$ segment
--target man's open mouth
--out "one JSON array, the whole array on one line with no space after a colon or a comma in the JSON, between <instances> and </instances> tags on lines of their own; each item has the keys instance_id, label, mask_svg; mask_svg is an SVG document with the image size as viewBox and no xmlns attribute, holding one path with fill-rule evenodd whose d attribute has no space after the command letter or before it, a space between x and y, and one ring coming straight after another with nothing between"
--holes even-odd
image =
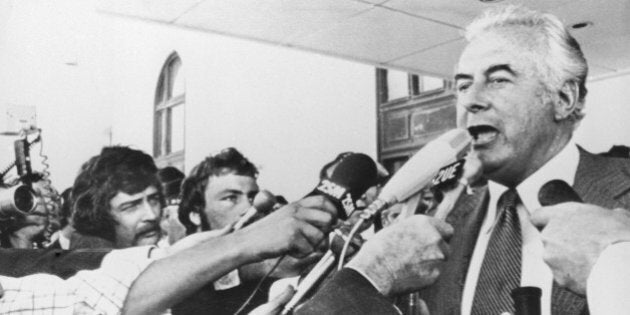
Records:
<instances>
[{"instance_id":1,"label":"man's open mouth","mask_svg":"<svg viewBox=\"0 0 630 315\"><path fill-rule=\"evenodd\" d=\"M497 129L489 125L478 125L474 126L468 127L468 130L473 139L473 144L476 146L488 144L494 141L499 133Z\"/></svg>"}]
</instances>

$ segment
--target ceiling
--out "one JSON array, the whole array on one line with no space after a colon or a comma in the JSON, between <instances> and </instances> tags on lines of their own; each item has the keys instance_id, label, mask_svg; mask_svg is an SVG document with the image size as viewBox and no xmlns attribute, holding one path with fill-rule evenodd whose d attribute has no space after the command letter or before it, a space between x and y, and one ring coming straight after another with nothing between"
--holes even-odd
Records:
<instances>
[{"instance_id":1,"label":"ceiling","mask_svg":"<svg viewBox=\"0 0 630 315\"><path fill-rule=\"evenodd\" d=\"M574 35L582 45L591 69L591 77L605 77L630 72L630 0L506 0L491 4L483 3L475 0L249 0L98 0L99 12L160 23L273 44L324 54L383 67L446 77L450 77L459 54L464 45L462 30L477 14L489 6L517 3L522 3L532 8L557 14L567 25L588 21L594 24L589 27L574 30Z\"/></svg>"}]
</instances>

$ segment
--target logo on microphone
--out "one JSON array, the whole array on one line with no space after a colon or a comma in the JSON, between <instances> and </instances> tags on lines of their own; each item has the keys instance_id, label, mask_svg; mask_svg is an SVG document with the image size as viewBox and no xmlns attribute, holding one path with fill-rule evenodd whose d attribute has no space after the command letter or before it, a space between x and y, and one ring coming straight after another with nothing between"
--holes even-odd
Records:
<instances>
[{"instance_id":1,"label":"logo on microphone","mask_svg":"<svg viewBox=\"0 0 630 315\"><path fill-rule=\"evenodd\" d=\"M316 190L325 195L333 199L344 208L346 215L352 213L356 208L354 200L352 197L350 192L344 187L327 179L323 179L317 187Z\"/></svg>"},{"instance_id":2,"label":"logo on microphone","mask_svg":"<svg viewBox=\"0 0 630 315\"><path fill-rule=\"evenodd\" d=\"M317 188L317 190L321 192L338 200L341 200L343 196L346 193L347 189L327 179L323 179L320 184Z\"/></svg>"},{"instance_id":3,"label":"logo on microphone","mask_svg":"<svg viewBox=\"0 0 630 315\"><path fill-rule=\"evenodd\" d=\"M465 160L458 160L458 161L443 167L439 170L437 174L432 180L432 185L441 188L449 186L456 181L460 177L462 173Z\"/></svg>"}]
</instances>

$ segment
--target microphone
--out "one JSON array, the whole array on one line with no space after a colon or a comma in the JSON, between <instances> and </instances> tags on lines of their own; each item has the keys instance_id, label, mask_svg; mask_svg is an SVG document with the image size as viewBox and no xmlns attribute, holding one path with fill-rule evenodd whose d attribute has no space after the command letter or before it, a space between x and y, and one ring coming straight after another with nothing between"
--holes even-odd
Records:
<instances>
[{"instance_id":1,"label":"microphone","mask_svg":"<svg viewBox=\"0 0 630 315\"><path fill-rule=\"evenodd\" d=\"M428 143L421 149L398 170L391 178L381 191L378 197L363 213L362 218L369 220L377 213L386 208L392 204L406 200L412 195L419 191L430 183L438 171L445 165L455 162L460 155L467 149L471 141L470 137L467 131L463 129L454 129L445 133L434 140Z\"/></svg>"},{"instance_id":2,"label":"microphone","mask_svg":"<svg viewBox=\"0 0 630 315\"><path fill-rule=\"evenodd\" d=\"M302 278L293 296L284 307L281 315L286 315L290 313L306 295L328 275L331 271L336 259L335 255L342 251L345 242L351 242L354 251L348 254L351 255L362 246L362 242L356 238L349 240L347 235L347 231L350 226L344 225L330 233L330 248L306 276Z\"/></svg>"},{"instance_id":3,"label":"microphone","mask_svg":"<svg viewBox=\"0 0 630 315\"><path fill-rule=\"evenodd\" d=\"M582 198L578 195L570 185L564 181L556 179L548 182L543 185L540 189L538 195L539 203L543 206L548 206L555 205L560 203L569 202L577 202L581 203L583 202Z\"/></svg>"},{"instance_id":4,"label":"microphone","mask_svg":"<svg viewBox=\"0 0 630 315\"><path fill-rule=\"evenodd\" d=\"M426 145L420 150L398 170L383 188L377 199L364 210L348 235L339 257L339 265L342 266L349 245L360 228L362 223L373 218L376 214L394 203L405 200L431 182L431 181L442 166L455 162L457 158L470 144L470 138L467 131L462 129L456 129L447 132ZM328 273L334 263L333 251L329 251L305 278L304 285L300 284L293 298L286 304L282 314L289 314L316 282ZM341 165L346 160L342 161L333 174L338 171Z\"/></svg>"},{"instance_id":5,"label":"microphone","mask_svg":"<svg viewBox=\"0 0 630 315\"><path fill-rule=\"evenodd\" d=\"M260 190L256 195L253 200L252 205L239 219L233 226L232 230L238 230L251 221L256 214L261 213L267 213L271 211L276 202L275 196L267 190Z\"/></svg>"},{"instance_id":6,"label":"microphone","mask_svg":"<svg viewBox=\"0 0 630 315\"><path fill-rule=\"evenodd\" d=\"M519 287L512 290L511 293L513 300L515 308L515 315L541 315L541 306L540 299L542 294L542 290L537 287Z\"/></svg>"},{"instance_id":7,"label":"microphone","mask_svg":"<svg viewBox=\"0 0 630 315\"><path fill-rule=\"evenodd\" d=\"M356 203L368 188L376 184L377 176L377 168L375 162L367 155L360 153L352 153L341 160L332 173L329 178L323 178L313 191L306 196L322 195L332 202L338 210L338 217L343 220L347 219L352 212L357 209Z\"/></svg>"}]
</instances>

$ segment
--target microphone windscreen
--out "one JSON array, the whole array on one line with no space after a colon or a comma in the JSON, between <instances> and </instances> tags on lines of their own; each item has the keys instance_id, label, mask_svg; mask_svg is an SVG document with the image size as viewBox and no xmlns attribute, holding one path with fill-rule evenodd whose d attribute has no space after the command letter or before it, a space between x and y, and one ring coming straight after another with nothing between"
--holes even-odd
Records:
<instances>
[{"instance_id":1,"label":"microphone windscreen","mask_svg":"<svg viewBox=\"0 0 630 315\"><path fill-rule=\"evenodd\" d=\"M379 195L379 199L389 203L402 202L428 185L441 168L446 165L455 162L460 154L469 146L471 140L467 130L461 129L454 129L445 133L434 140L428 143L422 148L412 157L395 173L384 187Z\"/></svg>"},{"instance_id":2,"label":"microphone windscreen","mask_svg":"<svg viewBox=\"0 0 630 315\"><path fill-rule=\"evenodd\" d=\"M577 194L573 188L564 181L556 179L548 182L541 187L539 191L538 196L539 203L543 206L548 206L555 205L560 203L569 202L583 202L582 198Z\"/></svg>"},{"instance_id":3,"label":"microphone windscreen","mask_svg":"<svg viewBox=\"0 0 630 315\"><path fill-rule=\"evenodd\" d=\"M356 209L356 201L366 192L368 188L376 184L377 180L377 168L375 162L367 155L360 153L352 153L339 162L330 176L330 178L323 179L314 190L307 196L316 195L324 195L335 204L338 210L338 217L344 220Z\"/></svg>"},{"instance_id":4,"label":"microphone windscreen","mask_svg":"<svg viewBox=\"0 0 630 315\"><path fill-rule=\"evenodd\" d=\"M258 212L266 214L271 211L276 202L276 198L273 194L266 190L260 190L256 195L253 200L252 205Z\"/></svg>"}]
</instances>

